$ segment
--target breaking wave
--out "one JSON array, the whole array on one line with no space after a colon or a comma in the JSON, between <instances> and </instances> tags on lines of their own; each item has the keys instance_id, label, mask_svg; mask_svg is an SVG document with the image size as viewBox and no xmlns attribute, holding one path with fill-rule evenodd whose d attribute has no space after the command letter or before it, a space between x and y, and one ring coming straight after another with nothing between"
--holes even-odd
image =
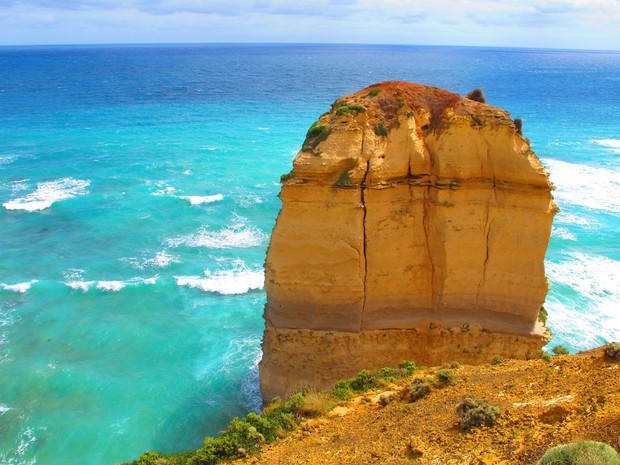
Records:
<instances>
[{"instance_id":1,"label":"breaking wave","mask_svg":"<svg viewBox=\"0 0 620 465\"><path fill-rule=\"evenodd\" d=\"M32 192L23 197L16 198L1 205L7 210L22 210L32 212L46 209L56 202L87 194L90 181L86 180L79 180L71 178L63 178L57 180L38 183L36 189Z\"/></svg>"}]
</instances>

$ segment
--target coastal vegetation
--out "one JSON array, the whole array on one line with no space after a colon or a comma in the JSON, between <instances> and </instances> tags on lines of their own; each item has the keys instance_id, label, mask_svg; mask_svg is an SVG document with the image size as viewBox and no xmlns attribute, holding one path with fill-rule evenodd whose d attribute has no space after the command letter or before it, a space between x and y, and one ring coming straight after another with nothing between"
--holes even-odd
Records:
<instances>
[{"instance_id":1,"label":"coastal vegetation","mask_svg":"<svg viewBox=\"0 0 620 465\"><path fill-rule=\"evenodd\" d=\"M615 343L588 353L558 358L549 356L550 369L539 359L520 361L509 359L480 366L454 365L435 368L421 367L410 361L377 370L362 370L354 377L336 382L331 390L303 389L286 400L275 398L261 414L251 413L243 418L234 418L218 437L206 437L200 449L176 454L144 453L130 465L214 465L224 462L283 465L297 462L302 455L305 463L317 463L316 457L326 458L326 463L397 463L398 457L433 459L435 463L453 464L449 457L510 457L509 463L526 463L576 465L592 464L620 465L613 447L618 436L617 413L620 409L612 388L617 381L615 370L618 361L610 358L619 352L620 344ZM568 444L573 434L593 441ZM350 455L356 451L366 455L355 462ZM344 452L330 461L332 448ZM508 438L498 444L497 437ZM443 383L445 379L459 383Z\"/></svg>"}]
</instances>

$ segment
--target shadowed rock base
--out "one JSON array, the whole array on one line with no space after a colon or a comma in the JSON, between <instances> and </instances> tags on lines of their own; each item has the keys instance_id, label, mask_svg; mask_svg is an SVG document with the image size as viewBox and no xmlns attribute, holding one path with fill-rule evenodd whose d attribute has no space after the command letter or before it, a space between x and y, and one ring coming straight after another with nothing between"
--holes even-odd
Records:
<instances>
[{"instance_id":1,"label":"shadowed rock base","mask_svg":"<svg viewBox=\"0 0 620 465\"><path fill-rule=\"evenodd\" d=\"M277 396L288 395L309 384L322 389L331 388L335 380L348 378L364 369L378 369L385 366L396 367L403 360L423 360L425 365L436 366L457 361L463 364L490 363L496 354L506 358L528 359L537 357L541 346L549 341L549 333L540 327L543 333L520 336L488 331L478 325L464 325L452 328L444 328L430 324L424 328L400 330L379 330L354 333L344 332L268 328L264 333L263 350L269 351L270 357L261 361L261 388L266 402Z\"/></svg>"}]
</instances>

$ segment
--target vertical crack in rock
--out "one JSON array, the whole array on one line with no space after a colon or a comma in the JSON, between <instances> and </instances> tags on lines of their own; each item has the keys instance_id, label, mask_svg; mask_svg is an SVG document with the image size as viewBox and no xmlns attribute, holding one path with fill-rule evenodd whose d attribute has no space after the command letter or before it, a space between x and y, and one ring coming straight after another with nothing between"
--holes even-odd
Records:
<instances>
[{"instance_id":1,"label":"vertical crack in rock","mask_svg":"<svg viewBox=\"0 0 620 465\"><path fill-rule=\"evenodd\" d=\"M363 289L363 298L360 322L360 331L364 329L364 317L366 309L367 291L368 264L367 249L368 246L367 241L367 205L365 200L366 182L370 169L370 160L366 160L366 168L364 176L360 185L361 193L361 201L363 210L362 229L363 238L362 243L362 248L364 264Z\"/></svg>"}]
</instances>

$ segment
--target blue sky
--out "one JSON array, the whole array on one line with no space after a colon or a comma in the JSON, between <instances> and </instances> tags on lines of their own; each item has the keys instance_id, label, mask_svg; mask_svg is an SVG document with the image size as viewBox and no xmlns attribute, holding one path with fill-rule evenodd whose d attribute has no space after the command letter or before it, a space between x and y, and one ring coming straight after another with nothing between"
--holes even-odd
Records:
<instances>
[{"instance_id":1,"label":"blue sky","mask_svg":"<svg viewBox=\"0 0 620 465\"><path fill-rule=\"evenodd\" d=\"M0 0L0 45L29 44L139 43L210 42L285 42L505 46L620 50L620 0L321 0L291 1L279 0Z\"/></svg>"}]
</instances>

